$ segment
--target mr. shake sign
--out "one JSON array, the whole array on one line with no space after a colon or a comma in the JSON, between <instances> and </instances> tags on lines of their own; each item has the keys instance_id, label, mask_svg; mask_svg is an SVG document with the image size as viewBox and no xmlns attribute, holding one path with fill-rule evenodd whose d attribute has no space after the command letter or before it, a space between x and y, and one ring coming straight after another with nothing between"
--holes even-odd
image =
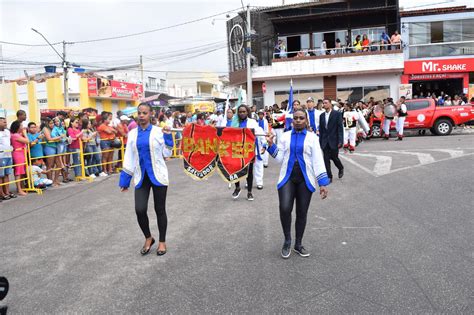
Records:
<instances>
[{"instance_id":1,"label":"mr. shake sign","mask_svg":"<svg viewBox=\"0 0 474 315\"><path fill-rule=\"evenodd\" d=\"M409 61L405 62L404 74L425 74L448 73L462 73L474 71L474 58L464 58L462 59L443 59L431 60Z\"/></svg>"}]
</instances>

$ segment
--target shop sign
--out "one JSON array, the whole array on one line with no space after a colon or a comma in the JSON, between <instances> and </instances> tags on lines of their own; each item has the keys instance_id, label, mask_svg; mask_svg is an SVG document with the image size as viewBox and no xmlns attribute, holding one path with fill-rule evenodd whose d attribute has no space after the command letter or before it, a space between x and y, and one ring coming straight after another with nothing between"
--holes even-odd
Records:
<instances>
[{"instance_id":1,"label":"shop sign","mask_svg":"<svg viewBox=\"0 0 474 315\"><path fill-rule=\"evenodd\" d=\"M412 74L409 76L409 80L429 80L448 79L463 78L465 74L453 73L443 73L441 74Z\"/></svg>"},{"instance_id":2,"label":"shop sign","mask_svg":"<svg viewBox=\"0 0 474 315\"><path fill-rule=\"evenodd\" d=\"M142 98L143 92L142 85L133 83L124 82L99 78L88 78L88 95L91 97L95 97L116 99L137 100Z\"/></svg>"},{"instance_id":3,"label":"shop sign","mask_svg":"<svg viewBox=\"0 0 474 315\"><path fill-rule=\"evenodd\" d=\"M442 59L430 60L410 61L406 61L404 67L404 74L421 74L442 73L446 73L467 72L474 71L474 58L463 58L459 59Z\"/></svg>"}]
</instances>

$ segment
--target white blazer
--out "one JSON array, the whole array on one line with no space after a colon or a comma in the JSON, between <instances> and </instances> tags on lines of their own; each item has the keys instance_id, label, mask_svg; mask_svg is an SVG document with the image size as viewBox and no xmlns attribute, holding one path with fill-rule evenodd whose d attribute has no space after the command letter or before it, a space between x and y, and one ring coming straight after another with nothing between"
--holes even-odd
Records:
<instances>
[{"instance_id":1,"label":"white blazer","mask_svg":"<svg viewBox=\"0 0 474 315\"><path fill-rule=\"evenodd\" d=\"M298 152L296 156L299 162L308 189L313 192L316 190L316 183L320 186L325 186L329 184L329 179L327 175L322 152L320 146L318 136L315 134L305 129L301 132L296 134L295 130L288 131L284 133L278 143L278 146L274 144L267 150L276 160L282 164L278 181L277 188L279 189L284 186L289 179L292 171L288 167L291 161L292 166L295 161L292 160L290 149L292 141L296 139L303 142L303 152L300 156Z\"/></svg>"},{"instance_id":2,"label":"white blazer","mask_svg":"<svg viewBox=\"0 0 474 315\"><path fill-rule=\"evenodd\" d=\"M164 157L170 157L173 151L165 143L164 135L161 128L154 126L152 126L149 143L150 147L150 156L151 154L153 172L156 179L161 184L165 186L169 185L167 167L164 160ZM138 131L139 127L133 129L129 132L124 158L122 171L131 176L133 176L134 184L138 185L142 177L142 172L139 161L139 156L137 144Z\"/></svg>"}]
</instances>

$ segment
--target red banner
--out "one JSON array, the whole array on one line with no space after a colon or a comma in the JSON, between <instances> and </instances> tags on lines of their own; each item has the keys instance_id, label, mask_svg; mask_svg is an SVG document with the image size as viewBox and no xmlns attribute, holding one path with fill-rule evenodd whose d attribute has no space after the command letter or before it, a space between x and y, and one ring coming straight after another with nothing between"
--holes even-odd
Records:
<instances>
[{"instance_id":1,"label":"red banner","mask_svg":"<svg viewBox=\"0 0 474 315\"><path fill-rule=\"evenodd\" d=\"M196 179L201 180L210 176L216 168L216 164L223 178L228 182L235 182L247 177L249 164L255 157L255 136L251 129L243 128L216 128L212 126L201 126L194 124L189 124L183 131L183 139L181 144L181 148L183 153L184 169L185 173Z\"/></svg>"},{"instance_id":2,"label":"red banner","mask_svg":"<svg viewBox=\"0 0 474 315\"><path fill-rule=\"evenodd\" d=\"M88 95L91 97L112 98L116 99L137 100L142 98L143 92L142 85L133 83L123 82L111 80L100 78L88 78Z\"/></svg>"},{"instance_id":3,"label":"red banner","mask_svg":"<svg viewBox=\"0 0 474 315\"><path fill-rule=\"evenodd\" d=\"M410 61L406 61L404 65L404 74L420 74L443 73L461 73L470 72L474 71L474 58L461 58L459 59L444 59L428 60Z\"/></svg>"}]
</instances>

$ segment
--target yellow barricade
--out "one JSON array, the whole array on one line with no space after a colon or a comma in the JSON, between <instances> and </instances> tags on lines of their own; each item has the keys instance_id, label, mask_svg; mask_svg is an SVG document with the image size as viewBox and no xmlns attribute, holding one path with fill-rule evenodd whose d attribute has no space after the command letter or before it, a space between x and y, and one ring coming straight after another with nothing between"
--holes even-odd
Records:
<instances>
[{"instance_id":1,"label":"yellow barricade","mask_svg":"<svg viewBox=\"0 0 474 315\"><path fill-rule=\"evenodd\" d=\"M122 137L118 137L121 141L121 147L119 148L113 148L105 150L100 150L100 143L98 144L99 150L100 151L96 152L84 153L82 141L81 142L81 161L83 168L83 174L85 178L85 169L90 168L96 166L102 166L106 165L121 162L119 163L123 163L124 152L125 148L124 142ZM84 160L84 156L92 155L95 154L100 153L100 154L108 152L115 152L115 150L120 150L121 154L121 158L119 158L116 160L112 160L108 162L102 162L98 164L88 165L86 167ZM116 168L115 171L118 172L123 168ZM103 139L99 139L100 141L105 140ZM112 140L106 139L107 141L111 141Z\"/></svg>"},{"instance_id":2,"label":"yellow barricade","mask_svg":"<svg viewBox=\"0 0 474 315\"><path fill-rule=\"evenodd\" d=\"M20 166L24 166L25 168L25 173L26 177L6 182L0 184L0 186L10 185L11 184L20 182L25 181L27 182L27 186L22 190L29 192L27 191L32 191L37 193L40 194L42 193L41 189L31 189L30 183L32 182L30 168L28 162L28 158L29 154L27 154L27 149L29 148L29 144L27 147L12 150L8 150L1 152L3 153L19 151L23 151L24 155L25 162L23 163L13 164L9 166L6 166L0 167L0 169L3 169L12 168L12 175L15 176L14 173L14 167ZM13 161L13 156L12 159Z\"/></svg>"},{"instance_id":3,"label":"yellow barricade","mask_svg":"<svg viewBox=\"0 0 474 315\"><path fill-rule=\"evenodd\" d=\"M181 158L183 157L181 151L180 144L182 140L182 138L177 140L180 142L178 143L177 144L176 136L176 132L174 131L172 131L173 145L172 154L171 158Z\"/></svg>"}]
</instances>

